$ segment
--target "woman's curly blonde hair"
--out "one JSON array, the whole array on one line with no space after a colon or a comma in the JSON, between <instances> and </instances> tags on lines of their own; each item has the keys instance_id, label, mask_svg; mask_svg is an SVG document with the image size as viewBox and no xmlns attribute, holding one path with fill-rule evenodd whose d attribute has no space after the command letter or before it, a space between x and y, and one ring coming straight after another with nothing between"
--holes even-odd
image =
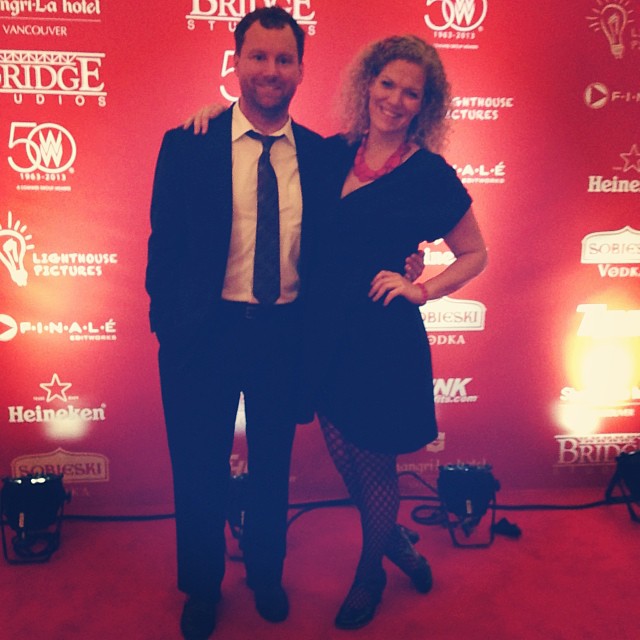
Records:
<instances>
[{"instance_id":1,"label":"woman's curly blonde hair","mask_svg":"<svg viewBox=\"0 0 640 640\"><path fill-rule=\"evenodd\" d=\"M395 60L405 60L419 65L425 72L424 94L420 111L411 123L408 134L408 141L435 151L441 148L446 138L447 126L446 116L450 100L450 87L441 60L435 48L418 37L411 35L389 37L370 44L356 57L348 72L341 93L341 109L344 135L350 143L357 142L365 136L369 128L369 86L387 64Z\"/></svg>"}]
</instances>

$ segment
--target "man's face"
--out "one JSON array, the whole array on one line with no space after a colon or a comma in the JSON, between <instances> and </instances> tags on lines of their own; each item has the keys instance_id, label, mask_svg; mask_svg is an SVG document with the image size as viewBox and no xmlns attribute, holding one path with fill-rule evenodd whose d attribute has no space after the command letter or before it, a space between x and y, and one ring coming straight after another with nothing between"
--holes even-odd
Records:
<instances>
[{"instance_id":1,"label":"man's face","mask_svg":"<svg viewBox=\"0 0 640 640\"><path fill-rule=\"evenodd\" d=\"M296 42L293 32L289 26L279 29L265 29L258 21L247 30L240 54L234 57L235 70L241 90L240 104L246 116L251 120L275 120L283 118L288 114L288 107L303 76L303 66L298 60L298 54Z\"/></svg>"}]
</instances>

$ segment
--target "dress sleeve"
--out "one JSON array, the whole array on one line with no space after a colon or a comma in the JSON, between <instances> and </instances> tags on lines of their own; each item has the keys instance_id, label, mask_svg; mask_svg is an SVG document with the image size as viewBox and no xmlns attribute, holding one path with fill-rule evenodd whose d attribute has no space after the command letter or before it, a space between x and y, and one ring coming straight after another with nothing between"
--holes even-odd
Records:
<instances>
[{"instance_id":1,"label":"dress sleeve","mask_svg":"<svg viewBox=\"0 0 640 640\"><path fill-rule=\"evenodd\" d=\"M424 202L422 219L425 240L433 241L446 235L453 229L471 206L472 200L468 192L456 174L455 170L440 155L430 154L425 164L420 167L421 176L420 180L424 186L421 196Z\"/></svg>"}]
</instances>

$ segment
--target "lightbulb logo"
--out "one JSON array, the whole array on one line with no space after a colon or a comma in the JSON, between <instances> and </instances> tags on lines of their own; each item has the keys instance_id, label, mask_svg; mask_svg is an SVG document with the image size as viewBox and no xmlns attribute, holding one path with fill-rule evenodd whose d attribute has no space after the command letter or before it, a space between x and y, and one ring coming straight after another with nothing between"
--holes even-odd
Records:
<instances>
[{"instance_id":1,"label":"lightbulb logo","mask_svg":"<svg viewBox=\"0 0 640 640\"><path fill-rule=\"evenodd\" d=\"M607 40L612 56L617 59L622 59L625 51L624 38L626 26L634 20L631 17L633 10L629 8L628 0L616 0L606 3L599 0L598 7L593 9L593 15L587 17L590 26L594 31L603 33Z\"/></svg>"},{"instance_id":2,"label":"lightbulb logo","mask_svg":"<svg viewBox=\"0 0 640 640\"><path fill-rule=\"evenodd\" d=\"M13 222L12 212L9 210L7 227L3 229L0 223L0 262L4 264L8 271L12 280L19 286L26 286L28 277L24 264L25 252L35 246L30 243L32 236L25 231L27 227L18 220Z\"/></svg>"}]
</instances>

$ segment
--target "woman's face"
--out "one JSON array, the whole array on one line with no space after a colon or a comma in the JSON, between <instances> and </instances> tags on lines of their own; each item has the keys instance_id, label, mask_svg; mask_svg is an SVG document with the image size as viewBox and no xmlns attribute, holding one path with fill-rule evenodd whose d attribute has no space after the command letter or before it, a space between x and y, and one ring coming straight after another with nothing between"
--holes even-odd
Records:
<instances>
[{"instance_id":1,"label":"woman's face","mask_svg":"<svg viewBox=\"0 0 640 640\"><path fill-rule=\"evenodd\" d=\"M387 134L406 134L413 119L419 112L421 107L426 79L424 70L418 64L401 59L397 59L388 63L372 81L369 86L369 105L370 129Z\"/></svg>"}]
</instances>

